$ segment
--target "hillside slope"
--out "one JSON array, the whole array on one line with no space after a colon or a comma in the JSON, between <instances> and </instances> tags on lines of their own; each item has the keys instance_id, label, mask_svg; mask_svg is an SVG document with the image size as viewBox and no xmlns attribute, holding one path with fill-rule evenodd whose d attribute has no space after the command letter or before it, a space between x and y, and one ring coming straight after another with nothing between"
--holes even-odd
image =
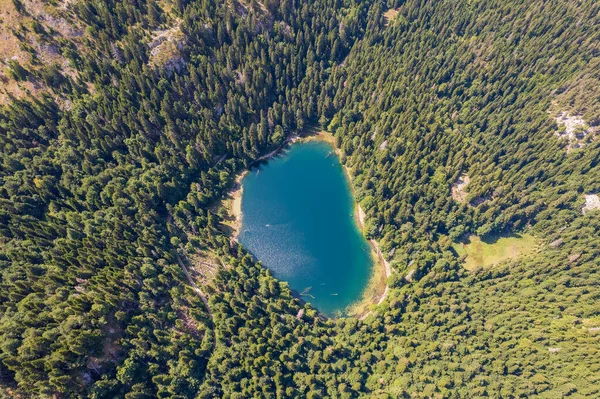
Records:
<instances>
[{"instance_id":1,"label":"hillside slope","mask_svg":"<svg viewBox=\"0 0 600 399\"><path fill-rule=\"evenodd\" d=\"M597 77L600 7L595 1L444 1L268 0L262 1L166 0L50 2L12 1L3 9L1 34L12 39L3 64L0 139L0 397L86 398L407 397L597 397L600 393L598 350L600 339L600 211L586 206L600 191L599 82ZM333 132L366 218L367 236L377 239L393 270L388 298L365 319L323 319L218 229L224 215L217 205L242 170L294 134L316 125ZM452 244L473 234L486 241L513 233L533 234L538 245L534 254L467 271ZM54 45L57 59L35 63L37 58ZM51 30L55 15L74 31ZM25 73L8 59L16 56Z\"/></svg>"}]
</instances>

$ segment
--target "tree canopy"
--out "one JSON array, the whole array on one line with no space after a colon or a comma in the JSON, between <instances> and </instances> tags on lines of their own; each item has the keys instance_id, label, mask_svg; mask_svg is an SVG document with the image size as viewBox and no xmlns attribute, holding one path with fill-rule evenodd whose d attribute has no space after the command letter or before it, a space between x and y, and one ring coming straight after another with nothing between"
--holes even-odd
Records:
<instances>
[{"instance_id":1,"label":"tree canopy","mask_svg":"<svg viewBox=\"0 0 600 399\"><path fill-rule=\"evenodd\" d=\"M24 22L12 32L31 59L7 61L1 83L45 88L0 104L0 398L161 398L548 397L595 397L600 395L599 360L600 211L582 212L585 194L600 193L598 49L600 6L596 1L326 0L201 0L73 1L63 7L32 9L32 2L11 1ZM367 219L367 236L376 239L393 268L387 299L365 319L325 319L309 304L303 303L219 228L224 216L217 205L237 176L257 159L282 145L288 137L319 125L333 134ZM474 234L485 240L526 230L540 242L534 255L466 272L451 244ZM587 124L576 149L560 136L559 114L579 115ZM469 175L465 200L453 199L452 188L461 175ZM52 46L65 65L44 62L39 54ZM388 9L397 10L392 19L383 15ZM72 34L61 34L68 22Z\"/></svg>"}]
</instances>

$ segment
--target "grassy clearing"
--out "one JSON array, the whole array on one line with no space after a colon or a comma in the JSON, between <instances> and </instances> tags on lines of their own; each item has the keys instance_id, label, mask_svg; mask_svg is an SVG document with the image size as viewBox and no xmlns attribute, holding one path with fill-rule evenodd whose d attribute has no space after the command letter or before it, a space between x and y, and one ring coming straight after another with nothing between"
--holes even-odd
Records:
<instances>
[{"instance_id":1,"label":"grassy clearing","mask_svg":"<svg viewBox=\"0 0 600 399\"><path fill-rule=\"evenodd\" d=\"M514 235L507 237L497 237L484 241L480 238L476 236L470 236L466 242L452 244L459 257L464 257L464 267L468 270L472 270L480 266L486 268L496 265L504 261L517 259L532 252L536 247L537 243L535 238L532 235L526 234Z\"/></svg>"}]
</instances>

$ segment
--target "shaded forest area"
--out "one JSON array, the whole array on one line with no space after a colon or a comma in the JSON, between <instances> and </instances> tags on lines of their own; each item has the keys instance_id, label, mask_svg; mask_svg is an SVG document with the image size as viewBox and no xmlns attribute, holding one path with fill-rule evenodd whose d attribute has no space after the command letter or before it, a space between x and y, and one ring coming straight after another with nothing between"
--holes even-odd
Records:
<instances>
[{"instance_id":1,"label":"shaded forest area","mask_svg":"<svg viewBox=\"0 0 600 399\"><path fill-rule=\"evenodd\" d=\"M599 292L600 212L582 212L584 194L600 192L599 143L592 134L583 148L567 151L554 117L563 112L580 115L592 128L600 123L600 94L597 73L600 5L592 1L394 1L316 0L221 1L201 0L73 1L64 7L65 20L82 29L76 40L48 28L51 18L32 14L29 0L12 0L25 22L13 32L31 43L53 43L70 66L6 62L6 79L22 82L44 82L48 89L8 101L0 111L0 397L112 398L379 397L592 397L600 395L598 351L600 337ZM367 218L367 236L377 239L393 268L388 299L363 321L352 319L322 320L311 306L301 304L288 289L217 229L223 215L212 208L241 170L282 143L290 135L316 123L333 132ZM542 245L537 256L467 272L451 245L469 233L484 237L519 232L532 233ZM452 199L452 184L463 174L470 176L465 202ZM217 272L203 268L200 258L208 253ZM190 285L181 264L185 265L200 290ZM396 9L393 20L383 16L388 9Z\"/></svg>"}]
</instances>

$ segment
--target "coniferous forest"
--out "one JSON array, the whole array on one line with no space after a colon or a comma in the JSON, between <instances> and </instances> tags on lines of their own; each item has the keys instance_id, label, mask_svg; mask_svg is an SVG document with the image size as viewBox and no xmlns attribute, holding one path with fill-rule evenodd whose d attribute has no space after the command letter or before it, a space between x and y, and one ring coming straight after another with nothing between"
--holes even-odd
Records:
<instances>
[{"instance_id":1,"label":"coniferous forest","mask_svg":"<svg viewBox=\"0 0 600 399\"><path fill-rule=\"evenodd\" d=\"M363 0L73 0L0 0L2 35L0 75L0 398L525 398L600 398L600 211L586 201L600 193L600 5L595 0ZM363 319L348 317L329 319L300 299L221 229L227 213L218 205L242 171L292 137L312 129L331 131L366 219L366 238L377 240L392 269L387 297ZM537 244L533 254L468 271L455 245L473 235L493 243L500 236L534 235ZM465 195L457 195L457 178L469 179Z\"/></svg>"}]
</instances>

